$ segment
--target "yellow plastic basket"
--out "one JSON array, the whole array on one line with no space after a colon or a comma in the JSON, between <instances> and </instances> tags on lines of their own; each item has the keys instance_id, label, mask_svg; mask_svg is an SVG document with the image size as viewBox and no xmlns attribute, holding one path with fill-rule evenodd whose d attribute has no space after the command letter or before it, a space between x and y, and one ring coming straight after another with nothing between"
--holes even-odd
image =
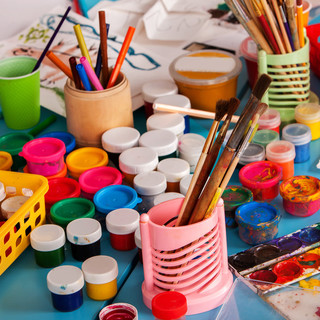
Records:
<instances>
[{"instance_id":1,"label":"yellow plastic basket","mask_svg":"<svg viewBox=\"0 0 320 320\"><path fill-rule=\"evenodd\" d=\"M46 218L45 203L44 195L48 190L48 180L43 176L31 174L6 171L0 170L0 181L4 184L5 188L11 187L15 188L16 195L23 195L24 188L27 189L32 190L33 194L20 208L17 212L0 227L0 275L8 268L23 251L27 248L30 243L30 233L35 227L44 223Z\"/></svg>"}]
</instances>

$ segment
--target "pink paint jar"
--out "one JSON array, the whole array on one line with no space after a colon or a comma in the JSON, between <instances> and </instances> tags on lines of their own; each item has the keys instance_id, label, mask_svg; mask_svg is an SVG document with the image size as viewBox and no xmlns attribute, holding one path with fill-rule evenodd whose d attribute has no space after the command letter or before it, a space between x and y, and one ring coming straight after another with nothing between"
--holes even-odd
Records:
<instances>
[{"instance_id":1,"label":"pink paint jar","mask_svg":"<svg viewBox=\"0 0 320 320\"><path fill-rule=\"evenodd\" d=\"M275 132L279 133L280 124L281 124L280 112L274 109L268 108L268 110L261 115L258 122L259 126L259 130L266 130L264 129L270 130L277 131Z\"/></svg>"},{"instance_id":2,"label":"pink paint jar","mask_svg":"<svg viewBox=\"0 0 320 320\"><path fill-rule=\"evenodd\" d=\"M256 201L270 201L278 196L279 192L279 183L282 178L282 167L279 165L270 161L260 161L252 163L246 165L240 170L239 175L239 179L242 185L252 191L253 195L253 199Z\"/></svg>"},{"instance_id":3,"label":"pink paint jar","mask_svg":"<svg viewBox=\"0 0 320 320\"><path fill-rule=\"evenodd\" d=\"M33 174L37 174L45 176L50 176L54 175L58 173L63 169L64 163L64 155L66 152L65 144L62 140L54 138L37 138L39 139L34 139L28 142L23 146L22 151L18 154L27 160L28 171Z\"/></svg>"},{"instance_id":4,"label":"pink paint jar","mask_svg":"<svg viewBox=\"0 0 320 320\"><path fill-rule=\"evenodd\" d=\"M138 320L138 312L136 308L132 305L125 303L114 303L103 308L99 313L99 320L117 320L121 319L128 320Z\"/></svg>"}]
</instances>

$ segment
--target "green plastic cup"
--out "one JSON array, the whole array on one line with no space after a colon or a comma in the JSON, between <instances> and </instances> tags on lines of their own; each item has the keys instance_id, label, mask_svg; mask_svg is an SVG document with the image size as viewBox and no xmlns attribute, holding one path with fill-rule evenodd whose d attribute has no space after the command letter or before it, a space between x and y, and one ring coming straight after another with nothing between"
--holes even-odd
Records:
<instances>
[{"instance_id":1,"label":"green plastic cup","mask_svg":"<svg viewBox=\"0 0 320 320\"><path fill-rule=\"evenodd\" d=\"M31 128L39 122L40 116L40 73L39 69L33 72L32 71L37 61L37 60L31 57L23 56L14 56L0 61L0 103L2 110L5 123L10 128L16 130L22 130Z\"/></svg>"}]
</instances>

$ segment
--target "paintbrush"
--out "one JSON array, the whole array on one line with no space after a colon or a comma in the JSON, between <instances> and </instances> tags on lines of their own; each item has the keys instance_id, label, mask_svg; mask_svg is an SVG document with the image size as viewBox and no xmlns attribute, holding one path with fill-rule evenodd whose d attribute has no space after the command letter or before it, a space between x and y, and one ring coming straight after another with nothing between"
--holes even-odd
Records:
<instances>
[{"instance_id":1,"label":"paintbrush","mask_svg":"<svg viewBox=\"0 0 320 320\"><path fill-rule=\"evenodd\" d=\"M286 3L287 17L288 21L295 50L296 50L300 49L300 45L299 40L296 23L295 19L295 15L294 0L286 0L285 5Z\"/></svg>"},{"instance_id":2,"label":"paintbrush","mask_svg":"<svg viewBox=\"0 0 320 320\"><path fill-rule=\"evenodd\" d=\"M190 218L188 224L195 223L203 219L208 209L212 199L216 193L219 186L229 166L243 136L249 122L256 110L261 99L268 88L272 80L272 78L266 74L262 74L257 81L248 101L225 147L212 172L210 177L197 202Z\"/></svg>"},{"instance_id":3,"label":"paintbrush","mask_svg":"<svg viewBox=\"0 0 320 320\"><path fill-rule=\"evenodd\" d=\"M301 49L303 46L304 48L305 43L304 42L304 34L303 17L303 11L302 0L297 0L296 4L297 18L297 26L299 41Z\"/></svg>"}]
</instances>

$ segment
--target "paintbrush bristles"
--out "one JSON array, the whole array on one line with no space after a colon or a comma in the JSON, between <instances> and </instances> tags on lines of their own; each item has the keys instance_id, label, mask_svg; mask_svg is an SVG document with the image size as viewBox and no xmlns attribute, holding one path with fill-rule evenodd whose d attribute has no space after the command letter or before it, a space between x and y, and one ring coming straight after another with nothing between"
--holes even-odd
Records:
<instances>
[{"instance_id":1,"label":"paintbrush bristles","mask_svg":"<svg viewBox=\"0 0 320 320\"><path fill-rule=\"evenodd\" d=\"M228 110L229 101L220 99L222 100L218 100L216 104L215 119L213 120L221 122L219 121L223 120L222 119L226 114Z\"/></svg>"},{"instance_id":2,"label":"paintbrush bristles","mask_svg":"<svg viewBox=\"0 0 320 320\"><path fill-rule=\"evenodd\" d=\"M297 0L296 3L297 6L302 6L302 0Z\"/></svg>"},{"instance_id":3,"label":"paintbrush bristles","mask_svg":"<svg viewBox=\"0 0 320 320\"><path fill-rule=\"evenodd\" d=\"M230 114L230 119L234 113L235 113L237 109L240 104L240 100L236 98L231 98L229 104L228 113L228 117Z\"/></svg>"},{"instance_id":4,"label":"paintbrush bristles","mask_svg":"<svg viewBox=\"0 0 320 320\"><path fill-rule=\"evenodd\" d=\"M263 96L272 82L272 78L268 75L266 74L262 74L257 81L252 91L252 95L256 97L259 100L261 100Z\"/></svg>"}]
</instances>

